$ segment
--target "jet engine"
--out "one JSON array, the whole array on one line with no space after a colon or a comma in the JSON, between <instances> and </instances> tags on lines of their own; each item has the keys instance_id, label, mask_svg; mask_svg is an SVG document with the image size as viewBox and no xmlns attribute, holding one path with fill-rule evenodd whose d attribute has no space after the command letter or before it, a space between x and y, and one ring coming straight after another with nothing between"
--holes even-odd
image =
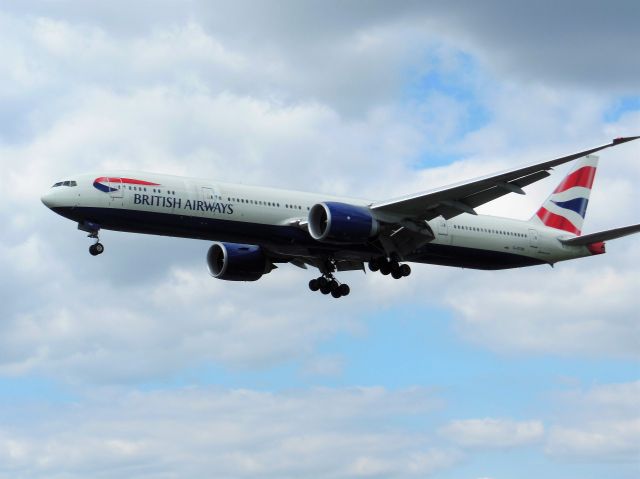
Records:
<instances>
[{"instance_id":1,"label":"jet engine","mask_svg":"<svg viewBox=\"0 0 640 479\"><path fill-rule=\"evenodd\" d=\"M310 210L308 218L308 226L310 234L315 240L326 242L359 244L364 243L379 232L379 224L367 208L338 202L322 202L314 205Z\"/></svg>"},{"instance_id":2,"label":"jet engine","mask_svg":"<svg viewBox=\"0 0 640 479\"><path fill-rule=\"evenodd\" d=\"M215 242L209 249L207 255L207 263L210 274L215 278L232 281L255 281L261 278L262 275L269 272L275 267L266 257L260 246L242 244Z\"/></svg>"}]
</instances>

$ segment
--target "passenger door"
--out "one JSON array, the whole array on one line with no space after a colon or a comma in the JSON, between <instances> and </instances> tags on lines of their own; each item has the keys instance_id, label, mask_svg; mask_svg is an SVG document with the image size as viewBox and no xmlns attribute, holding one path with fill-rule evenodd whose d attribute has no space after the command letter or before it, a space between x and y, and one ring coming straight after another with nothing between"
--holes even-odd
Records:
<instances>
[{"instance_id":1,"label":"passenger door","mask_svg":"<svg viewBox=\"0 0 640 479\"><path fill-rule=\"evenodd\" d=\"M529 229L529 234L528 232L529 240L529 245L533 250L537 251L539 246L538 241L538 232L534 229Z\"/></svg>"},{"instance_id":2,"label":"passenger door","mask_svg":"<svg viewBox=\"0 0 640 479\"><path fill-rule=\"evenodd\" d=\"M451 244L451 238L448 231L448 227L447 220L442 217L438 217L436 221L437 221L437 240L444 244Z\"/></svg>"},{"instance_id":3,"label":"passenger door","mask_svg":"<svg viewBox=\"0 0 640 479\"><path fill-rule=\"evenodd\" d=\"M108 178L109 193L110 197L110 202L111 206L118 206L123 207L124 188L121 178Z\"/></svg>"}]
</instances>

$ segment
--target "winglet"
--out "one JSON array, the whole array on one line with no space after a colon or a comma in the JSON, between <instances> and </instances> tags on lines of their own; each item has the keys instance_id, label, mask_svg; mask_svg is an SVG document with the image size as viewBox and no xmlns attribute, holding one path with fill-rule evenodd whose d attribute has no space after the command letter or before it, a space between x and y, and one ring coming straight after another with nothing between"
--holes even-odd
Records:
<instances>
[{"instance_id":1,"label":"winglet","mask_svg":"<svg viewBox=\"0 0 640 479\"><path fill-rule=\"evenodd\" d=\"M615 145L621 144L624 143L635 140L640 138L640 136L635 136L631 137L620 137L613 139L612 144Z\"/></svg>"}]
</instances>

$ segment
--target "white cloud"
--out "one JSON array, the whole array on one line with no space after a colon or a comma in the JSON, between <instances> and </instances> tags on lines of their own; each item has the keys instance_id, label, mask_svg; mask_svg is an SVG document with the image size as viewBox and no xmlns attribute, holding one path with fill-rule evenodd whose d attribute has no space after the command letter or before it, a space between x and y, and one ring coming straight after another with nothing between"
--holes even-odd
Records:
<instances>
[{"instance_id":1,"label":"white cloud","mask_svg":"<svg viewBox=\"0 0 640 479\"><path fill-rule=\"evenodd\" d=\"M501 418L484 418L482 419L469 419L452 421L440 429L441 434L458 445L465 447L480 448L506 448L527 445L541 441L544 434L544 426L539 420L523 421L517 421Z\"/></svg>"},{"instance_id":2,"label":"white cloud","mask_svg":"<svg viewBox=\"0 0 640 479\"><path fill-rule=\"evenodd\" d=\"M493 418L450 421L440 431L456 446L441 448L420 425L438 401L422 389L393 392L380 388L273 393L245 390L188 389L160 392L110 392L95 385L163 380L212 364L228 372L244 367L259 372L275 364L292 364L307 381L348 371L347 359L318 351L319 343L338 334L366 335L366 319L383 308L441 306L455 312L454 324L460 336L500 353L626 357L637 356L639 334L637 320L640 259L631 238L610 243L608 255L557 267L490 273L415 265L413 277L399 282L378 275L344 274L354 293L338 302L307 292L305 282L315 274L284 266L255 284L229 284L209 278L204 264L205 242L105 233L106 255L89 258L86 239L72 224L48 212L37 199L54 179L76 172L121 167L381 198L417 191L570 151L639 130L638 112L628 112L612 122L604 121L620 91L636 95L637 62L619 60L638 37L633 15L621 15L621 8L581 9L581 22L565 22L556 2L536 3L537 13L499 3L459 6L412 3L308 3L190 2L188 6L169 1L125 3L25 2L4 6L0 15L0 190L5 194L0 206L0 289L3 293L0 327L0 375L70 380L93 391L72 404L47 405L4 407L0 438L0 475L32 477L199 476L203 475L288 477L425 476L458 464L465 457L458 449L504 448L545 443L549 456L562 459L631 460L638 442L636 386L601 387L573 399L583 413L547 422ZM606 151L586 221L591 231L636 222L640 164L636 145ZM557 176L530 189L530 195L497 201L482 211L527 218L557 181ZM428 171L433 156L450 164Z\"/></svg>"},{"instance_id":3,"label":"white cloud","mask_svg":"<svg viewBox=\"0 0 640 479\"><path fill-rule=\"evenodd\" d=\"M463 295L450 291L446 293L446 303L458 313L457 328L460 333L473 342L487 346L495 350L516 354L533 352L566 355L587 355L625 357L637 357L640 344L640 330L636 321L639 304L636 292L640 286L640 278L634 268L628 268L623 264L637 264L638 258L631 244L611 242L607 259L582 259L575 264L557 265L555 269L538 267L530 271L510 271L484 274L490 280L482 282L479 274L470 274L459 283L467 293Z\"/></svg>"},{"instance_id":4,"label":"white cloud","mask_svg":"<svg viewBox=\"0 0 640 479\"><path fill-rule=\"evenodd\" d=\"M640 399L640 382L636 382L604 385L594 387L586 392L578 391L563 395L560 410L562 415L550 430L545 448L545 452L554 458L569 461L594 462L600 461L613 462L637 462L640 457L640 410L638 406Z\"/></svg>"},{"instance_id":5,"label":"white cloud","mask_svg":"<svg viewBox=\"0 0 640 479\"><path fill-rule=\"evenodd\" d=\"M430 394L420 389L403 390L394 392L379 388L318 389L304 392L274 393L245 390L221 390L210 388L189 388L167 392L105 392L83 399L82 404L58 406L56 415L25 428L21 426L30 419L23 415L0 428L0 472L29 477L112 477L115 473L131 477L207 476L242 477L368 477L380 475L398 477L423 477L456 464L462 456L456 450L433 446L426 435L412 432L410 428L393 425L397 417L419 419L432 410L434 401Z\"/></svg>"}]
</instances>

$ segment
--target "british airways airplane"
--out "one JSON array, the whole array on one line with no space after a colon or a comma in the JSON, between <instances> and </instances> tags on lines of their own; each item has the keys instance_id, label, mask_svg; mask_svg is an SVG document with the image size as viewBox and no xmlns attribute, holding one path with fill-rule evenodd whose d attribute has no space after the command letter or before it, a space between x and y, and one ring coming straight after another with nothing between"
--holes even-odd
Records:
<instances>
[{"instance_id":1,"label":"british airways airplane","mask_svg":"<svg viewBox=\"0 0 640 479\"><path fill-rule=\"evenodd\" d=\"M53 211L73 221L95 241L88 249L93 256L102 254L105 248L99 241L100 229L200 239L213 242L206 256L209 272L215 278L234 281L256 281L282 263L290 263L301 268L316 267L321 275L309 282L309 289L338 297L349 295L350 287L336 279L335 272L368 269L398 279L410 275L410 262L489 270L503 269L553 263L605 253L604 242L640 231L640 224L582 235L582 227L598 161L595 152L640 138L636 136L616 139L609 143L566 156L391 200L374 201L235 184L150 173L109 171L75 176L55 183L42 197L42 202ZM510 193L524 194L523 188L548 176L553 168L573 160L577 163L529 221L477 214L474 208Z\"/></svg>"}]
</instances>

